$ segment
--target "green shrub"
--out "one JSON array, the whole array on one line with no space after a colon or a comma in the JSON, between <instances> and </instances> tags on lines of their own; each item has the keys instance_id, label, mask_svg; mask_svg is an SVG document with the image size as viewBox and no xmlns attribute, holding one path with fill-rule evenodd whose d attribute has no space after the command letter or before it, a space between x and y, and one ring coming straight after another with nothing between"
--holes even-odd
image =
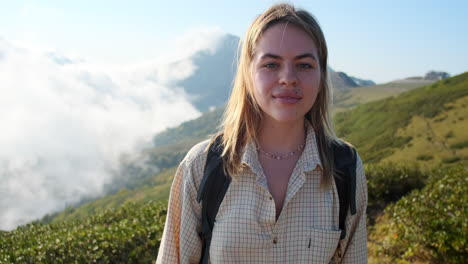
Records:
<instances>
[{"instance_id":1,"label":"green shrub","mask_svg":"<svg viewBox=\"0 0 468 264\"><path fill-rule=\"evenodd\" d=\"M453 149L462 149L468 147L468 140L466 141L465 141L457 143L450 145L450 148Z\"/></svg>"},{"instance_id":2,"label":"green shrub","mask_svg":"<svg viewBox=\"0 0 468 264\"><path fill-rule=\"evenodd\" d=\"M434 119L434 122L440 122L444 121L447 117L448 116L443 116L441 117L440 117L436 119Z\"/></svg>"},{"instance_id":3,"label":"green shrub","mask_svg":"<svg viewBox=\"0 0 468 264\"><path fill-rule=\"evenodd\" d=\"M454 131L449 131L445 136L445 138L453 138L455 136L453 132Z\"/></svg>"},{"instance_id":4,"label":"green shrub","mask_svg":"<svg viewBox=\"0 0 468 264\"><path fill-rule=\"evenodd\" d=\"M422 154L420 155L419 155L415 158L418 160L425 161L432 160L433 158L433 156L431 155Z\"/></svg>"},{"instance_id":5,"label":"green shrub","mask_svg":"<svg viewBox=\"0 0 468 264\"><path fill-rule=\"evenodd\" d=\"M390 227L390 239L387 237L382 244L383 250L387 256L392 256L396 263L403 260L411 262L422 259L429 260L430 263L466 263L468 252L467 240L468 236L468 172L463 166L445 169L438 172L439 178L434 178L421 190L416 190L393 205L386 209L387 214L392 220Z\"/></svg>"},{"instance_id":6,"label":"green shrub","mask_svg":"<svg viewBox=\"0 0 468 264\"><path fill-rule=\"evenodd\" d=\"M49 263L154 263L161 237L165 219L166 209L163 204L150 202L142 204L128 204L114 211L108 210L101 210L94 215L82 220L62 222L55 224L46 224L35 223L20 227L13 231L0 234L0 263L32 263L36 264Z\"/></svg>"},{"instance_id":7,"label":"green shrub","mask_svg":"<svg viewBox=\"0 0 468 264\"><path fill-rule=\"evenodd\" d=\"M454 163L461 160L460 157L454 156L446 158L444 158L442 160L442 162L447 164Z\"/></svg>"},{"instance_id":8,"label":"green shrub","mask_svg":"<svg viewBox=\"0 0 468 264\"><path fill-rule=\"evenodd\" d=\"M366 177L367 178L369 203L369 211L381 211L390 203L398 201L403 196L415 189L422 188L427 180L430 176L430 172L421 170L417 165L412 166L388 163L388 164L379 165L373 164L365 165ZM372 217L373 212L370 212Z\"/></svg>"}]
</instances>

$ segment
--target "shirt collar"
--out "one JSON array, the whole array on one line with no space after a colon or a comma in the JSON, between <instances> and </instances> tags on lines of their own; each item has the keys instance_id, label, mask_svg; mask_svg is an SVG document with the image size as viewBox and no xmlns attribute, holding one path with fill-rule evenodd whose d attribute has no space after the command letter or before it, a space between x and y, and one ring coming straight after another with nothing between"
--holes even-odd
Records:
<instances>
[{"instance_id":1,"label":"shirt collar","mask_svg":"<svg viewBox=\"0 0 468 264\"><path fill-rule=\"evenodd\" d=\"M248 166L255 174L260 175L261 175L263 170L259 161L256 145L254 141L250 141L245 147L242 159L242 164L244 164Z\"/></svg>"},{"instance_id":2,"label":"shirt collar","mask_svg":"<svg viewBox=\"0 0 468 264\"><path fill-rule=\"evenodd\" d=\"M304 171L311 171L317 168L317 166L321 168L322 166L319 153L318 146L315 133L313 128L309 121L306 118L305 124L307 136L306 137L306 145L301 157L299 161L303 163L303 167Z\"/></svg>"}]
</instances>

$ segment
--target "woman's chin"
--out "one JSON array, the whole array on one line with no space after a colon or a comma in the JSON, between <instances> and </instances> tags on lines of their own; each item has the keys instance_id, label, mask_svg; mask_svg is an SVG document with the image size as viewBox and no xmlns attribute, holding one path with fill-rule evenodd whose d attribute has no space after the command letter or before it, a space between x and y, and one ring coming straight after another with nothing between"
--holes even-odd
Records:
<instances>
[{"instance_id":1,"label":"woman's chin","mask_svg":"<svg viewBox=\"0 0 468 264\"><path fill-rule=\"evenodd\" d=\"M304 115L288 114L283 114L279 115L269 116L271 117L269 121L272 122L279 124L289 125L293 125L297 123L301 123L301 125L304 121L305 116Z\"/></svg>"}]
</instances>

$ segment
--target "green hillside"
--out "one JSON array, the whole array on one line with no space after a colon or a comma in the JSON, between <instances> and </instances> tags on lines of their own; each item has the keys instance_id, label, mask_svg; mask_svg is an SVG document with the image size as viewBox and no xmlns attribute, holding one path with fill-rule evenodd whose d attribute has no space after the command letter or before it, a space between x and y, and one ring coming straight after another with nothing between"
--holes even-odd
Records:
<instances>
[{"instance_id":1,"label":"green hillside","mask_svg":"<svg viewBox=\"0 0 468 264\"><path fill-rule=\"evenodd\" d=\"M468 96L465 96L445 105L446 110L432 117L426 117L422 115L413 116L408 125L397 130L396 135L403 138L411 138L410 143L399 149L382 160L386 162L403 162L406 160L416 160L427 165L440 163L447 164L460 162L466 165L468 164L468 120L464 120L468 117Z\"/></svg>"},{"instance_id":2,"label":"green hillside","mask_svg":"<svg viewBox=\"0 0 468 264\"><path fill-rule=\"evenodd\" d=\"M59 213L51 215L45 217L41 222L46 223L59 223L65 221L72 221L78 219L84 219L102 210L114 210L126 205L127 204L142 204L153 201L165 201L169 196L169 192L173 177L177 169L175 168L165 170L151 178L150 185L143 186L132 190L122 189L116 193L84 204L76 208L70 207Z\"/></svg>"},{"instance_id":3,"label":"green hillside","mask_svg":"<svg viewBox=\"0 0 468 264\"><path fill-rule=\"evenodd\" d=\"M207 137L207 135L213 134L217 131L223 112L223 108L218 108L214 110L206 113L197 119L185 122L178 126L174 128L170 128L158 134L154 137L153 142L155 147L167 145L177 144L183 141L191 140L189 141L199 140Z\"/></svg>"},{"instance_id":4,"label":"green hillside","mask_svg":"<svg viewBox=\"0 0 468 264\"><path fill-rule=\"evenodd\" d=\"M435 121L435 117L453 109L455 104L460 113L466 107L460 100L468 95L468 72L460 75L440 81L436 83L409 91L401 94L395 97L388 98L358 106L350 111L337 113L334 120L337 134L356 146L365 162L379 162L392 155L396 155L400 149L412 143L414 137L403 130L408 127L414 118L419 117ZM462 133L455 134L453 131L450 141L455 144L460 143L462 149L464 140ZM467 120L454 120L455 124L459 122L466 125ZM466 157L456 157L466 163ZM436 151L433 155L440 155ZM443 159L450 158L445 156Z\"/></svg>"},{"instance_id":5,"label":"green hillside","mask_svg":"<svg viewBox=\"0 0 468 264\"><path fill-rule=\"evenodd\" d=\"M359 105L370 102L397 95L404 92L427 85L434 81L421 80L417 79L415 80L409 79L404 80L392 82L382 84L369 86L357 87L350 89L348 89L343 92L336 92L334 95L334 103L333 112L336 113L346 111L351 109Z\"/></svg>"}]
</instances>

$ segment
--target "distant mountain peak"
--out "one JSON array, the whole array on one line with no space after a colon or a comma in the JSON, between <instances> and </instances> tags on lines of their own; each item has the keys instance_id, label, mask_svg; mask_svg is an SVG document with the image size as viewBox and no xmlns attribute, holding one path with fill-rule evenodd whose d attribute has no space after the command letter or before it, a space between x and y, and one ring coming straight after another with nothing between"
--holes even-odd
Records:
<instances>
[{"instance_id":1,"label":"distant mountain peak","mask_svg":"<svg viewBox=\"0 0 468 264\"><path fill-rule=\"evenodd\" d=\"M429 80L436 81L444 79L450 77L450 76L447 72L437 71L429 71L424 77L425 80Z\"/></svg>"},{"instance_id":2,"label":"distant mountain peak","mask_svg":"<svg viewBox=\"0 0 468 264\"><path fill-rule=\"evenodd\" d=\"M231 34L227 34L221 38L214 52L201 51L194 54L192 57L193 62L196 66L195 72L189 77L177 83L177 85L183 87L190 96L191 94L192 102L201 112L206 112L215 107L221 106L225 104L230 93L232 84L236 69L236 60L239 38Z\"/></svg>"},{"instance_id":3,"label":"distant mountain peak","mask_svg":"<svg viewBox=\"0 0 468 264\"><path fill-rule=\"evenodd\" d=\"M346 72L336 71L330 67L328 67L328 71L330 79L334 89L338 91L344 91L350 88L358 87L376 85L374 84L376 83L371 80L366 80L351 76L350 76L345 73Z\"/></svg>"},{"instance_id":4,"label":"distant mountain peak","mask_svg":"<svg viewBox=\"0 0 468 264\"><path fill-rule=\"evenodd\" d=\"M366 80L351 76L349 76L357 85L361 87L365 86L369 86L376 85L376 83L374 81L370 80Z\"/></svg>"},{"instance_id":5,"label":"distant mountain peak","mask_svg":"<svg viewBox=\"0 0 468 264\"><path fill-rule=\"evenodd\" d=\"M447 78L451 77L450 76L447 72L439 71L430 71L425 74L425 76L413 76L397 80L391 82L394 83L425 83L427 84Z\"/></svg>"}]
</instances>

